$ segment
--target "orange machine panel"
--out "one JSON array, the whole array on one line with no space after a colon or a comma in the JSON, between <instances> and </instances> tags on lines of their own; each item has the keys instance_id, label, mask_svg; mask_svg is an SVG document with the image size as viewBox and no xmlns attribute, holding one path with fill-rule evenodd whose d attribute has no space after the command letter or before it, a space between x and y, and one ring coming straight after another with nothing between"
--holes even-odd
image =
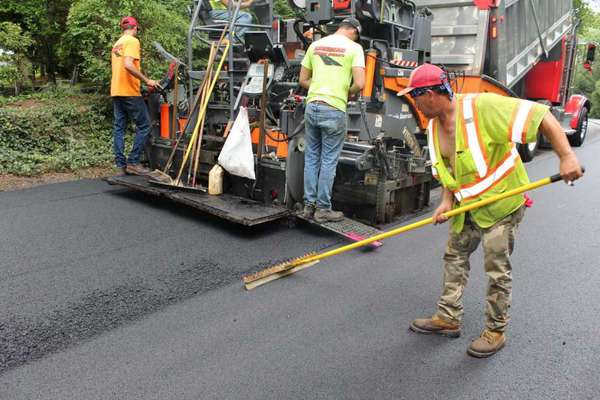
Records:
<instances>
[{"instance_id":1,"label":"orange machine panel","mask_svg":"<svg viewBox=\"0 0 600 400\"><path fill-rule=\"evenodd\" d=\"M275 152L278 158L286 158L288 154L288 145L287 141L278 141L272 140L269 136L265 136L265 145ZM279 140L285 139L287 135L279 131L267 130L268 135L275 138ZM259 142L259 136L260 128L256 127L252 129L251 135L252 137L252 143L257 146Z\"/></svg>"},{"instance_id":2,"label":"orange machine panel","mask_svg":"<svg viewBox=\"0 0 600 400\"><path fill-rule=\"evenodd\" d=\"M160 137L163 139L170 139L170 108L169 104L164 103L160 105Z\"/></svg>"}]
</instances>

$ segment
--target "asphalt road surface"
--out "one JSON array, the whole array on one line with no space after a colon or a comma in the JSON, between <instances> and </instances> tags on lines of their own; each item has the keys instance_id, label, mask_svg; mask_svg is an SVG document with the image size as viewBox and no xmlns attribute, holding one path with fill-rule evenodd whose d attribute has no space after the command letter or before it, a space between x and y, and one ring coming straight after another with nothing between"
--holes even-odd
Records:
<instances>
[{"instance_id":1,"label":"asphalt road surface","mask_svg":"<svg viewBox=\"0 0 600 400\"><path fill-rule=\"evenodd\" d=\"M588 174L572 188L559 182L530 194L535 202L521 227L513 260L514 285L512 315L507 346L493 358L478 361L465 354L468 343L482 331L486 280L480 250L472 258L472 273L465 297L465 318L462 337L454 339L418 335L407 330L412 318L432 315L441 286L441 262L448 226L430 226L386 241L383 247L373 252L356 251L325 260L319 265L247 293L243 288L239 277L273 262L339 244L339 238L304 225L291 229L281 222L247 229L165 202L110 186L99 180L65 183L0 194L0 399L21 399L363 399L600 399L600 124L592 122L586 143L576 151ZM557 172L558 162L548 150L527 165L532 181Z\"/></svg>"}]
</instances>

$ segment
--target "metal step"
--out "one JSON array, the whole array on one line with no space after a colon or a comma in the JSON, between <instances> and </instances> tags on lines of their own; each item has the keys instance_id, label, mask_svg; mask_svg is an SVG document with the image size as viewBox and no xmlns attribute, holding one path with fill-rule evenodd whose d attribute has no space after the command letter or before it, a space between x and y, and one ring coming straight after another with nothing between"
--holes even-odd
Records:
<instances>
[{"instance_id":1,"label":"metal step","mask_svg":"<svg viewBox=\"0 0 600 400\"><path fill-rule=\"evenodd\" d=\"M373 227L352 219L344 217L343 221L335 222L330 222L320 223L312 219L308 219L303 217L302 213L298 213L296 217L319 227L342 236L347 239L353 242L357 242L379 234L384 232ZM366 246L372 248L376 248L380 247L384 244L378 240Z\"/></svg>"},{"instance_id":2,"label":"metal step","mask_svg":"<svg viewBox=\"0 0 600 400\"><path fill-rule=\"evenodd\" d=\"M202 193L189 193L182 190L151 185L147 176L123 175L103 179L110 184L123 186L133 190L156 196L164 197L176 202L195 208L232 222L247 226L252 226L279 219L291 215L291 211L284 207L270 206L248 199L227 194L215 196Z\"/></svg>"}]
</instances>

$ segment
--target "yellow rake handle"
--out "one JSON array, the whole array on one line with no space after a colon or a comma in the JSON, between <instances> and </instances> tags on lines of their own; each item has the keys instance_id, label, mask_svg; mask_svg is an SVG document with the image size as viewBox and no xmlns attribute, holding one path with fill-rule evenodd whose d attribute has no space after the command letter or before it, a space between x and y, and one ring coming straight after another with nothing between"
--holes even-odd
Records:
<instances>
[{"instance_id":1,"label":"yellow rake handle","mask_svg":"<svg viewBox=\"0 0 600 400\"><path fill-rule=\"evenodd\" d=\"M373 242L382 240L412 230L416 229L434 222L433 218L429 217L420 221L379 234L360 241L356 242L325 252L304 258L302 258L302 264L321 260L360 247L364 246ZM558 174L524 185L512 190L454 209L443 214L449 218L509 197L529 191L561 180L561 176Z\"/></svg>"},{"instance_id":2,"label":"yellow rake handle","mask_svg":"<svg viewBox=\"0 0 600 400\"><path fill-rule=\"evenodd\" d=\"M217 67L214 77L210 83L206 82L209 87L203 99L201 99L200 108L195 126L187 148L183 156L180 168L176 180L176 184L179 184L183 171L185 165L192 149L194 143L198 135L200 125L203 120L206 113L210 97L216 84L219 79L220 72L225 61L230 47L230 43L229 40L226 44L222 57Z\"/></svg>"}]
</instances>

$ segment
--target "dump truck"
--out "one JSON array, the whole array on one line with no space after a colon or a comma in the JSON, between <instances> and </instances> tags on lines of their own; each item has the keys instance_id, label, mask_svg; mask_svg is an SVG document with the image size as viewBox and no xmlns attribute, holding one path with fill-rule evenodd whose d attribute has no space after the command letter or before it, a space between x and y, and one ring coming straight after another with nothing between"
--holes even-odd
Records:
<instances>
[{"instance_id":1,"label":"dump truck","mask_svg":"<svg viewBox=\"0 0 600 400\"><path fill-rule=\"evenodd\" d=\"M447 70L455 73L455 85L460 92L476 92L495 91L500 87L505 94L544 103L550 106L552 112L562 124L572 146L581 146L585 140L591 103L585 96L570 93L578 51L577 30L578 22L575 17L572 0L414 0L418 7L427 11L432 17L431 40L431 55L432 63L444 66ZM530 161L540 145L547 145L540 134L537 142L529 145L520 145L519 151L523 161ZM595 45L578 49L587 64L594 60Z\"/></svg>"},{"instance_id":2,"label":"dump truck","mask_svg":"<svg viewBox=\"0 0 600 400\"><path fill-rule=\"evenodd\" d=\"M170 62L169 72L163 81L164 92L149 94L147 101L154 127L146 149L148 164L175 179L167 185L144 176L120 176L108 178L108 182L169 199L243 225L254 225L282 218L298 216L303 202L304 122L305 90L298 85L300 63L312 37L316 39L335 31L340 21L349 16L358 18L364 28L360 39L366 55L366 83L360 97L348 99L348 131L338 166L332 197L334 208L343 211L346 217L343 222L320 225L354 241L377 233L376 226L394 221L425 209L429 204L432 185L431 166L426 145L427 119L419 112L410 96L398 97L395 93L407 86L411 71L428 61L447 68L456 92L491 92L549 102L575 146L584 140L590 102L582 96L568 96L576 50L575 23L570 0L473 1L348 0L289 0L298 18L284 19L274 16L272 2L255 1L252 10L254 17L242 45L231 40L225 50L217 45L216 58L223 61L223 68L217 71L214 87L197 102L203 83L214 71L199 64L198 44L212 46L222 38L222 29L236 30L236 22L212 20L209 0L194 1L190 14L187 57L184 62L157 46ZM214 196L205 193L210 170L216 165L230 128L242 106L249 114L256 180L252 180L229 174L225 175L222 195ZM528 147L521 150L524 159L536 149ZM229 13L237 13L234 2L229 2ZM199 104L207 105L204 114Z\"/></svg>"}]
</instances>

